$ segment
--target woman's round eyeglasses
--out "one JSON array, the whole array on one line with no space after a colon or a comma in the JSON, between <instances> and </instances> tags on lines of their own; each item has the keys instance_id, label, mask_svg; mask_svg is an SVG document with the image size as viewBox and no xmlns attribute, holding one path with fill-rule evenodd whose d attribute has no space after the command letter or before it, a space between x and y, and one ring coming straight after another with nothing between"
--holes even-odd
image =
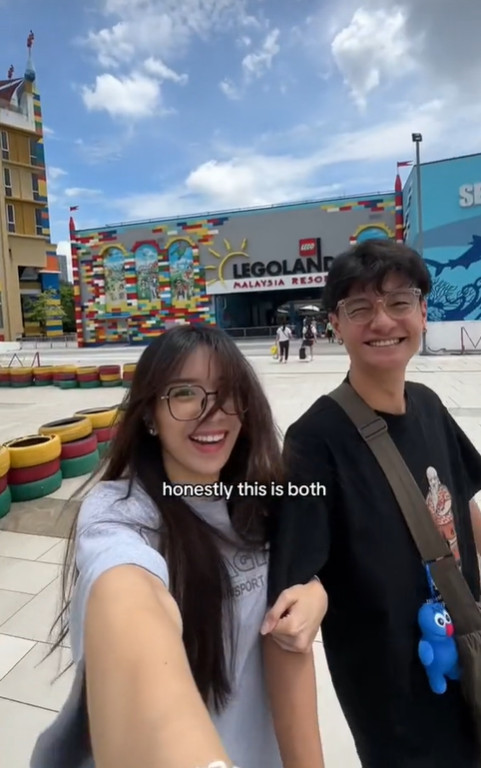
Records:
<instances>
[{"instance_id":1,"label":"woman's round eyeglasses","mask_svg":"<svg viewBox=\"0 0 481 768\"><path fill-rule=\"evenodd\" d=\"M166 401L171 415L176 421L186 421L197 420L205 414L210 398L213 402L218 396L218 392L209 392L203 387L199 385L177 385L171 387L166 394L159 398ZM239 415L239 410L236 406L234 397L230 396L224 400L220 408L226 415Z\"/></svg>"},{"instance_id":2,"label":"woman's round eyeglasses","mask_svg":"<svg viewBox=\"0 0 481 768\"><path fill-rule=\"evenodd\" d=\"M342 308L348 320L356 324L365 324L371 322L374 318L376 314L377 305L382 304L384 312L392 319L401 319L413 313L418 305L422 291L418 288L411 288L409 289L403 289L386 292L384 296L374 301L364 296L346 298L338 303L337 309Z\"/></svg>"}]
</instances>

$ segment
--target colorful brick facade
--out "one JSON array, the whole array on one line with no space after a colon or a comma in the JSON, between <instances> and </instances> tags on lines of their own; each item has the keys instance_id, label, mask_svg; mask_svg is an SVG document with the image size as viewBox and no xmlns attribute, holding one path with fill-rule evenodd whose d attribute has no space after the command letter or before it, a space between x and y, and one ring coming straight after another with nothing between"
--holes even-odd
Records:
<instances>
[{"instance_id":1,"label":"colorful brick facade","mask_svg":"<svg viewBox=\"0 0 481 768\"><path fill-rule=\"evenodd\" d=\"M102 231L72 232L72 262L78 343L81 347L117 343L143 345L171 325L190 322L215 323L214 300L205 293L205 280L199 257L199 244L211 245L219 221L212 219L199 219L158 225L151 228L145 239L135 240L128 250L124 245L125 233L112 229ZM189 288L182 297L173 295L172 254L176 244L188 251L192 261L192 267L186 271ZM113 258L118 259L116 264L111 263Z\"/></svg>"},{"instance_id":2,"label":"colorful brick facade","mask_svg":"<svg viewBox=\"0 0 481 768\"><path fill-rule=\"evenodd\" d=\"M176 323L196 322L225 324L225 302L212 285L231 281L235 262L267 263L273 259L283 259L285 264L291 264L299 257L299 244L303 238L321 238L323 255L334 256L351 243L370 237L394 238L394 196L389 194L352 199L293 204L170 220L132 223L96 230L77 230L71 219L72 262L78 342L82 346L117 343L145 345L150 339Z\"/></svg>"}]
</instances>

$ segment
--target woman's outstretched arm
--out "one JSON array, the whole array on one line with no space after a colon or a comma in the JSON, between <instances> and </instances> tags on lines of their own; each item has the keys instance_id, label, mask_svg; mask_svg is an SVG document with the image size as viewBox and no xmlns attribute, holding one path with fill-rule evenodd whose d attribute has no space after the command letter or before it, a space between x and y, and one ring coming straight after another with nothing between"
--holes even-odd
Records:
<instances>
[{"instance_id":1,"label":"woman's outstretched arm","mask_svg":"<svg viewBox=\"0 0 481 768\"><path fill-rule=\"evenodd\" d=\"M205 768L218 762L230 768L234 765L228 758L194 682L182 641L182 622L177 605L161 581L138 566L123 565L111 569L101 575L93 585L87 605L84 639L88 712L95 768Z\"/></svg>"},{"instance_id":2,"label":"woman's outstretched arm","mask_svg":"<svg viewBox=\"0 0 481 768\"><path fill-rule=\"evenodd\" d=\"M264 659L266 682L273 715L275 729L284 768L324 768L324 761L318 719L316 680L313 651L304 654L285 650L279 646L271 636L267 635L264 639Z\"/></svg>"}]
</instances>

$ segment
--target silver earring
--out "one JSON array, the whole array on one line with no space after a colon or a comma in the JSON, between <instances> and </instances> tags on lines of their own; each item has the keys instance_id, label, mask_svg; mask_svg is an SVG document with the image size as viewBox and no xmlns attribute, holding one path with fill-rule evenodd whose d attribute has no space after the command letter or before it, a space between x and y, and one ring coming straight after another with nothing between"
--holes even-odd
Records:
<instances>
[{"instance_id":1,"label":"silver earring","mask_svg":"<svg viewBox=\"0 0 481 768\"><path fill-rule=\"evenodd\" d=\"M157 431L155 427L152 425L148 427L148 431L151 436L155 436L157 435Z\"/></svg>"}]
</instances>

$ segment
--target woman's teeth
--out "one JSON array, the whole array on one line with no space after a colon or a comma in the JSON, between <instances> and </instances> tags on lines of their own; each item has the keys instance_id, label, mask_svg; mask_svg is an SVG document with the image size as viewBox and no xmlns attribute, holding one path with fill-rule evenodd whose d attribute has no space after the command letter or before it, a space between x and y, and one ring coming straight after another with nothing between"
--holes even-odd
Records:
<instances>
[{"instance_id":1,"label":"woman's teeth","mask_svg":"<svg viewBox=\"0 0 481 768\"><path fill-rule=\"evenodd\" d=\"M376 341L372 341L367 343L371 346L391 346L399 344L399 343L403 340L399 338L395 339L383 340Z\"/></svg>"},{"instance_id":2,"label":"woman's teeth","mask_svg":"<svg viewBox=\"0 0 481 768\"><path fill-rule=\"evenodd\" d=\"M227 433L222 433L224 434L191 436L191 440L201 443L209 443L209 444L221 442L225 437Z\"/></svg>"}]
</instances>

